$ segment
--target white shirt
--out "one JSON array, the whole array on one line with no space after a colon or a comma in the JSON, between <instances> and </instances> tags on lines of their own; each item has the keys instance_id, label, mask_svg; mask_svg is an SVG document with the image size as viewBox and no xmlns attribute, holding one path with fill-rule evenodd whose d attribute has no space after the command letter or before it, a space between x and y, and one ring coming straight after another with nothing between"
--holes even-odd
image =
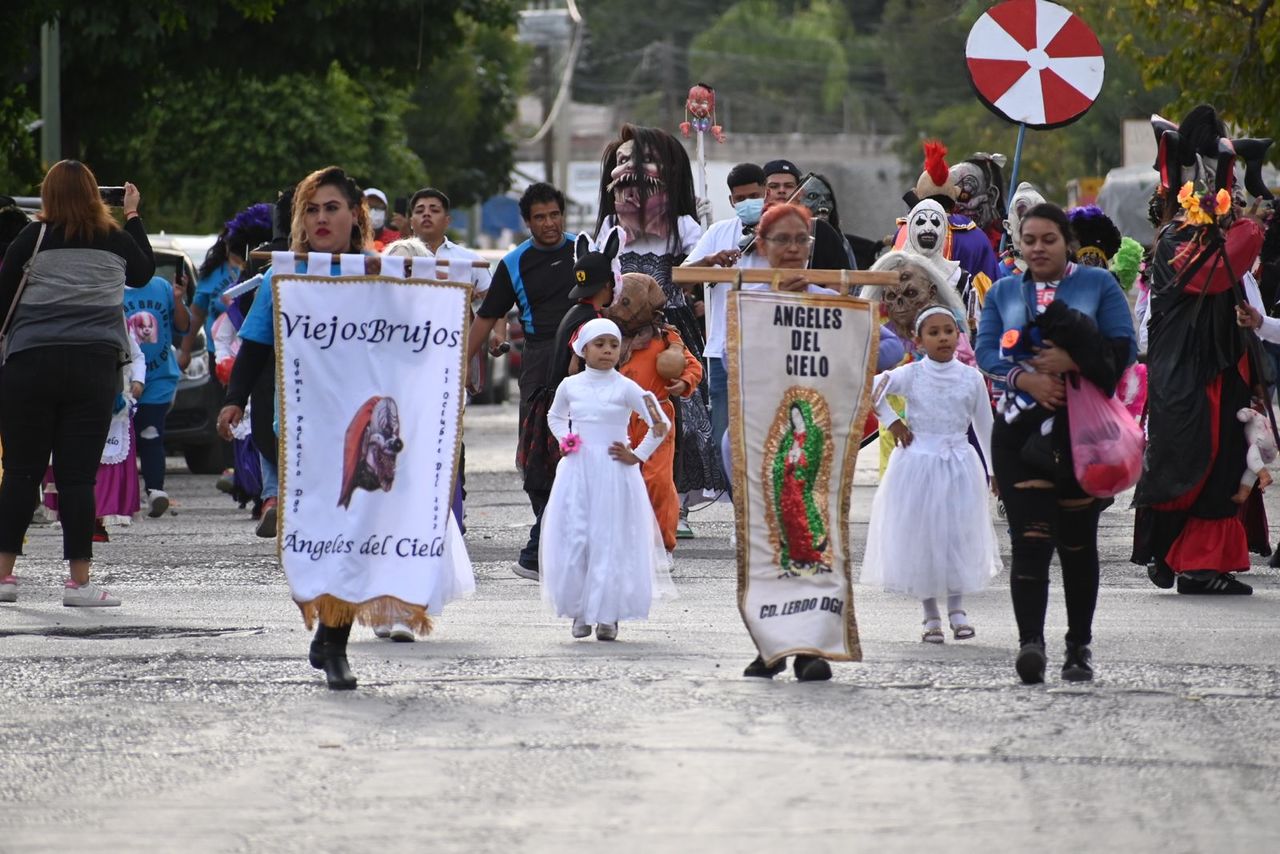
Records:
<instances>
[{"instance_id":1,"label":"white shirt","mask_svg":"<svg viewBox=\"0 0 1280 854\"><path fill-rule=\"evenodd\" d=\"M481 261L486 260L474 251L451 241L446 236L438 249L432 256L438 260L455 261ZM490 269L482 267L472 267L470 273L470 280L473 285L473 298L481 297L486 293L490 286L492 276ZM440 268L437 272L443 272L445 268Z\"/></svg>"},{"instance_id":2,"label":"white shirt","mask_svg":"<svg viewBox=\"0 0 1280 854\"><path fill-rule=\"evenodd\" d=\"M1252 272L1245 274L1242 278L1246 296L1250 305L1262 314L1262 326L1254 332L1261 340L1273 343L1280 344L1280 319L1269 316L1263 302L1258 283Z\"/></svg>"},{"instance_id":3,"label":"white shirt","mask_svg":"<svg viewBox=\"0 0 1280 854\"><path fill-rule=\"evenodd\" d=\"M725 357L727 318L727 295L733 283L720 283L707 283L704 288L706 339L703 356L721 359ZM683 266L689 266L709 256L725 250L737 250L743 235L741 221L735 216L714 223L708 228L690 251ZM756 250L750 254L741 256L735 266L739 269L763 268L768 266L767 259Z\"/></svg>"}]
</instances>

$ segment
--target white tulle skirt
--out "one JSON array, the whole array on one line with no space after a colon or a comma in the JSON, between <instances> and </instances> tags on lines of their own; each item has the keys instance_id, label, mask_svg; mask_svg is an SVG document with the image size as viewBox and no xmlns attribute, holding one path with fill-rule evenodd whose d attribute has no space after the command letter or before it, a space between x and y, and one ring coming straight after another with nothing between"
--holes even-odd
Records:
<instances>
[{"instance_id":1,"label":"white tulle skirt","mask_svg":"<svg viewBox=\"0 0 1280 854\"><path fill-rule=\"evenodd\" d=\"M964 434L931 435L916 433L910 447L893 449L885 475L874 498L860 581L922 600L982 591L1001 568L997 541L990 515L986 475L978 454Z\"/></svg>"},{"instance_id":2,"label":"white tulle skirt","mask_svg":"<svg viewBox=\"0 0 1280 854\"><path fill-rule=\"evenodd\" d=\"M575 424L575 432L582 438L582 448L559 461L551 494L542 518L539 561L543 598L559 616L574 618L590 624L646 619L654 599L676 597L661 535L640 469L611 459L607 450L614 441L627 442L626 425Z\"/></svg>"}]
</instances>

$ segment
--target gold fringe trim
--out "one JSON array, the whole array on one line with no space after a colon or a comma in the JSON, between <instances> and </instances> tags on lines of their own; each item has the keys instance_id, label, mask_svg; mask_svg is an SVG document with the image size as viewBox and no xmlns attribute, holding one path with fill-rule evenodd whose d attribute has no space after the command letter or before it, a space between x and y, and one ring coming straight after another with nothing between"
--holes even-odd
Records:
<instances>
[{"instance_id":1,"label":"gold fringe trim","mask_svg":"<svg viewBox=\"0 0 1280 854\"><path fill-rule=\"evenodd\" d=\"M407 625L417 636L426 636L433 630L433 624L425 606L411 604L392 596L379 597L359 603L351 603L325 594L307 602L297 602L308 630L314 629L317 620L325 625L332 626L350 625L357 622L365 626L388 625L399 623Z\"/></svg>"}]
</instances>

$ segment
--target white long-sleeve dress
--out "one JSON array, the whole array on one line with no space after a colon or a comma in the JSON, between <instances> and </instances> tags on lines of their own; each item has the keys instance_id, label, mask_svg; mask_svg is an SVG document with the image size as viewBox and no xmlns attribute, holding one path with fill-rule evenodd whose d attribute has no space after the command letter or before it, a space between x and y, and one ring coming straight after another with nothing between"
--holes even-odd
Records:
<instances>
[{"instance_id":1,"label":"white long-sleeve dress","mask_svg":"<svg viewBox=\"0 0 1280 854\"><path fill-rule=\"evenodd\" d=\"M890 394L906 398L913 441L907 448L895 447L873 502L861 581L922 599L982 591L1001 567L996 538L989 511L987 474L981 459L991 460L990 441L993 418L986 386L979 371L958 361L938 362L926 358L878 375L874 382L874 402L881 425L900 420L885 398ZM968 429L972 425L982 450L982 458L969 442Z\"/></svg>"},{"instance_id":2,"label":"white long-sleeve dress","mask_svg":"<svg viewBox=\"0 0 1280 854\"><path fill-rule=\"evenodd\" d=\"M562 442L571 432L580 439L580 448L560 459L550 497L542 518L539 559L543 597L559 615L592 624L647 618L653 599L676 597L662 538L639 466L627 465L608 456L613 442L628 443L628 427L632 411L638 413L651 427L634 452L643 462L670 436L669 424L656 403L653 410L668 428L661 438L652 429L655 422L642 387L615 371L589 368L560 382L546 419L553 434Z\"/></svg>"}]
</instances>

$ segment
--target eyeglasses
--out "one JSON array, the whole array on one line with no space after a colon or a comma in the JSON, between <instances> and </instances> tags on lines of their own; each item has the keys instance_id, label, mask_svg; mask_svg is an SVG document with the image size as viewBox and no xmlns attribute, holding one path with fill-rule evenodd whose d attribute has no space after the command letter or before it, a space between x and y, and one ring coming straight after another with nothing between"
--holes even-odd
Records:
<instances>
[{"instance_id":1,"label":"eyeglasses","mask_svg":"<svg viewBox=\"0 0 1280 854\"><path fill-rule=\"evenodd\" d=\"M807 235L801 235L797 236L788 236L766 237L760 239L778 248L785 248L789 247L804 248L813 243L814 237Z\"/></svg>"}]
</instances>

